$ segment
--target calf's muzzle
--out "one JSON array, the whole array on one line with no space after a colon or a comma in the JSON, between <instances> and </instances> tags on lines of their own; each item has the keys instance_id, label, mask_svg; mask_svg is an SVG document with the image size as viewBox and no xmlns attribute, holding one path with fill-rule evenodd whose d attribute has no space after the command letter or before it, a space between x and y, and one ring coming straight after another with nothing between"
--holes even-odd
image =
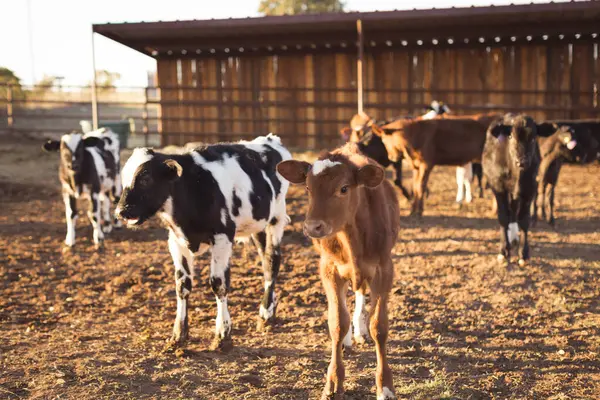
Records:
<instances>
[{"instance_id":1,"label":"calf's muzzle","mask_svg":"<svg viewBox=\"0 0 600 400\"><path fill-rule=\"evenodd\" d=\"M304 231L306 235L312 238L316 239L325 237L331 234L333 229L329 224L322 220L309 219L305 221L304 226Z\"/></svg>"}]
</instances>

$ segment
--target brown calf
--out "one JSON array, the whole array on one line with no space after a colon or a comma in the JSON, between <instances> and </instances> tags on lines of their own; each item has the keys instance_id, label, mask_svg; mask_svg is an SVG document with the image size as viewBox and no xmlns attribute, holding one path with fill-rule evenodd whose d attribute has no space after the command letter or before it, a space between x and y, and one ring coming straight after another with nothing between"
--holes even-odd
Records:
<instances>
[{"instance_id":1,"label":"brown calf","mask_svg":"<svg viewBox=\"0 0 600 400\"><path fill-rule=\"evenodd\" d=\"M354 315L354 337L360 343L368 331L376 345L377 363L376 382L378 399L395 399L391 370L387 363L386 346L388 331L387 302L393 279L393 268L391 252L397 238L399 227L399 211L398 200L392 185L384 177L384 170L374 161L361 154L356 144L349 143L344 146L323 155L313 165L302 161L290 160L279 163L277 170L286 179L295 184L306 184L309 195L309 205L304 227L305 233L313 239L313 243L320 256L320 275L328 300L328 322L332 345L332 354L322 398L343 398L344 367L342 360L342 345L351 346L350 318L346 303L349 282L356 293L356 307ZM363 309L364 295L368 286L371 292L371 310L368 316ZM369 322L368 330L366 324L367 317Z\"/></svg>"},{"instance_id":2,"label":"brown calf","mask_svg":"<svg viewBox=\"0 0 600 400\"><path fill-rule=\"evenodd\" d=\"M381 137L389 156L390 160L394 161L403 155L410 163L415 171L413 175L413 198L411 215L422 215L423 209L423 197L431 171L435 165L444 165L461 166L471 162L480 160L485 140L486 131L491 121L498 117L494 113L474 116L436 118L429 120L400 120L380 127L376 125L372 125L373 132Z\"/></svg>"}]
</instances>

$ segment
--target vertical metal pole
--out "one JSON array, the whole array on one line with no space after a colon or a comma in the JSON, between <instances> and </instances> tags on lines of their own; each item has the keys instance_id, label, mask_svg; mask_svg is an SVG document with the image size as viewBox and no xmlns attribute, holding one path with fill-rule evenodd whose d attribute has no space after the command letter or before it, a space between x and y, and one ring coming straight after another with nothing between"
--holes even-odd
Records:
<instances>
[{"instance_id":1,"label":"vertical metal pole","mask_svg":"<svg viewBox=\"0 0 600 400\"><path fill-rule=\"evenodd\" d=\"M149 133L148 114L148 93L149 89L147 86L145 89L145 98L144 107L142 115L143 121L143 129L145 145L147 148L149 139L148 137Z\"/></svg>"},{"instance_id":2,"label":"vertical metal pole","mask_svg":"<svg viewBox=\"0 0 600 400\"><path fill-rule=\"evenodd\" d=\"M98 130L98 111L97 92L96 69L95 53L94 36L94 32L92 28L92 35L91 39L92 49L92 53L93 75L91 85L91 91L92 113L92 120L93 130Z\"/></svg>"},{"instance_id":3,"label":"vertical metal pole","mask_svg":"<svg viewBox=\"0 0 600 400\"><path fill-rule=\"evenodd\" d=\"M364 39L362 27L362 22L359 18L357 21L358 45L357 73L357 82L358 112L361 113L363 112L363 67L364 45Z\"/></svg>"},{"instance_id":4,"label":"vertical metal pole","mask_svg":"<svg viewBox=\"0 0 600 400\"><path fill-rule=\"evenodd\" d=\"M9 131L13 131L12 130L14 126L13 109L13 89L11 84L10 83L7 87L7 122Z\"/></svg>"}]
</instances>

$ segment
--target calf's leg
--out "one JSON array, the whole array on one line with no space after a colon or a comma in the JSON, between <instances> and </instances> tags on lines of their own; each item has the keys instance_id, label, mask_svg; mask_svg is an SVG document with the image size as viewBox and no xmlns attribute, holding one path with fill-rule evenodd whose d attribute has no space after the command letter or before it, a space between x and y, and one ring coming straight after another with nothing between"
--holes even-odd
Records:
<instances>
[{"instance_id":1,"label":"calf's leg","mask_svg":"<svg viewBox=\"0 0 600 400\"><path fill-rule=\"evenodd\" d=\"M504 192L498 193L494 192L497 206L497 216L500 226L500 251L498 257L499 261L508 261L510 258L510 243L508 235L508 231L510 219L510 210L508 194Z\"/></svg>"},{"instance_id":2,"label":"calf's leg","mask_svg":"<svg viewBox=\"0 0 600 400\"><path fill-rule=\"evenodd\" d=\"M371 284L371 303L370 332L376 347L377 365L376 376L377 400L384 400L395 399L392 372L388 364L386 348L389 328L387 307L388 303L389 291L391 290L393 277L393 264L391 259L387 259L381 265L380 271Z\"/></svg>"},{"instance_id":3,"label":"calf's leg","mask_svg":"<svg viewBox=\"0 0 600 400\"><path fill-rule=\"evenodd\" d=\"M549 191L549 185L545 182L539 185L538 195L540 198L538 202L538 208L540 208L541 214L541 219L545 221L547 220L547 214L546 212L547 202L546 198Z\"/></svg>"},{"instance_id":4,"label":"calf's leg","mask_svg":"<svg viewBox=\"0 0 600 400\"><path fill-rule=\"evenodd\" d=\"M76 198L68 193L63 191L63 199L65 206L65 213L67 228L67 232L65 240L65 246L71 247L75 245L75 229L77 217L77 211Z\"/></svg>"},{"instance_id":5,"label":"calf's leg","mask_svg":"<svg viewBox=\"0 0 600 400\"><path fill-rule=\"evenodd\" d=\"M530 250L528 240L528 231L530 223L530 203L528 202L519 207L518 218L518 225L520 229L521 238L520 239L519 258L518 262L522 267L529 260L530 256Z\"/></svg>"},{"instance_id":6,"label":"calf's leg","mask_svg":"<svg viewBox=\"0 0 600 400\"><path fill-rule=\"evenodd\" d=\"M407 200L411 200L412 196L412 194L403 186L402 179L402 159L399 160L399 161L392 163L395 173L395 178L394 182L396 186L400 189L403 195Z\"/></svg>"},{"instance_id":7,"label":"calf's leg","mask_svg":"<svg viewBox=\"0 0 600 400\"><path fill-rule=\"evenodd\" d=\"M548 187L548 202L549 212L547 221L552 227L555 224L554 209L555 184L549 184Z\"/></svg>"},{"instance_id":8,"label":"calf's leg","mask_svg":"<svg viewBox=\"0 0 600 400\"><path fill-rule=\"evenodd\" d=\"M360 344L365 343L368 338L369 332L368 326L369 314L366 308L366 284L361 288L355 292L355 307L353 317L354 337L355 343Z\"/></svg>"},{"instance_id":9,"label":"calf's leg","mask_svg":"<svg viewBox=\"0 0 600 400\"><path fill-rule=\"evenodd\" d=\"M177 301L177 312L172 335L170 342L174 345L183 345L189 337L188 319L188 299L192 290L193 278L193 268L194 256L192 252L178 240L174 232L170 230L168 242L169 250L175 266L175 277Z\"/></svg>"},{"instance_id":10,"label":"calf's leg","mask_svg":"<svg viewBox=\"0 0 600 400\"><path fill-rule=\"evenodd\" d=\"M104 238L104 234L101 228L100 221L100 198L99 193L92 192L90 198L90 207L88 211L88 216L92 225L93 229L93 238L96 249L99 249L103 247Z\"/></svg>"},{"instance_id":11,"label":"calf's leg","mask_svg":"<svg viewBox=\"0 0 600 400\"><path fill-rule=\"evenodd\" d=\"M342 355L342 345L345 337L350 328L350 318L346 304L346 295L348 288L348 283L342 280L334 267L326 261L322 260L320 269L322 281L326 294L328 302L328 325L332 343L332 354L326 377L326 382L322 396L323 400L332 398L342 400L344 396L343 384L345 376Z\"/></svg>"},{"instance_id":12,"label":"calf's leg","mask_svg":"<svg viewBox=\"0 0 600 400\"><path fill-rule=\"evenodd\" d=\"M275 286L279 271L281 262L281 240L283 236L284 229L287 222L287 216L284 214L278 217L274 217L270 222L264 233L265 241L264 253L262 260L265 286L264 293L259 312L259 317L266 323L273 321L276 315L276 311L277 303L275 291Z\"/></svg>"},{"instance_id":13,"label":"calf's leg","mask_svg":"<svg viewBox=\"0 0 600 400\"><path fill-rule=\"evenodd\" d=\"M100 201L102 209L102 229L105 234L111 233L112 229L112 219L110 213L110 197L108 192L104 193L100 193Z\"/></svg>"},{"instance_id":14,"label":"calf's leg","mask_svg":"<svg viewBox=\"0 0 600 400\"><path fill-rule=\"evenodd\" d=\"M420 170L420 188L419 190L421 195L420 200L418 206L418 216L422 216L424 209L424 195L427 190L427 186L429 177L432 170L432 167L421 163Z\"/></svg>"},{"instance_id":15,"label":"calf's leg","mask_svg":"<svg viewBox=\"0 0 600 400\"><path fill-rule=\"evenodd\" d=\"M232 252L232 242L226 234L216 234L213 239L210 269L210 283L212 290L216 297L217 307L217 312L215 334L215 347L220 348L224 348L230 345L231 339L231 330L232 326L227 304L227 298L230 287L230 269L229 262Z\"/></svg>"}]
</instances>

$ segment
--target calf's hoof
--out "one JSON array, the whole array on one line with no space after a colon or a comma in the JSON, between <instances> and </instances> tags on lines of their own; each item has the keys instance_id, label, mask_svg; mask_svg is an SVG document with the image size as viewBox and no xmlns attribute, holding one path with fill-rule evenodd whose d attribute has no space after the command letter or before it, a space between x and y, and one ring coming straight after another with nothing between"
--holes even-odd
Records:
<instances>
[{"instance_id":1,"label":"calf's hoof","mask_svg":"<svg viewBox=\"0 0 600 400\"><path fill-rule=\"evenodd\" d=\"M344 400L344 393L343 391L339 392L340 391L333 393L329 392L327 388L323 391L321 398L321 400Z\"/></svg>"},{"instance_id":2,"label":"calf's hoof","mask_svg":"<svg viewBox=\"0 0 600 400\"><path fill-rule=\"evenodd\" d=\"M94 245L95 250L100 253L104 252L105 247L104 246L104 241L100 241Z\"/></svg>"},{"instance_id":3,"label":"calf's hoof","mask_svg":"<svg viewBox=\"0 0 600 400\"><path fill-rule=\"evenodd\" d=\"M521 258L519 258L518 263L518 265L522 267L527 265L528 264L528 260Z\"/></svg>"},{"instance_id":4,"label":"calf's hoof","mask_svg":"<svg viewBox=\"0 0 600 400\"><path fill-rule=\"evenodd\" d=\"M500 264L505 264L505 265L509 263L509 259L503 254L502 255L501 253L497 255L497 259Z\"/></svg>"},{"instance_id":5,"label":"calf's hoof","mask_svg":"<svg viewBox=\"0 0 600 400\"><path fill-rule=\"evenodd\" d=\"M370 336L366 335L357 335L355 336L354 337L354 341L357 345L361 346L369 343L371 340Z\"/></svg>"},{"instance_id":6,"label":"calf's hoof","mask_svg":"<svg viewBox=\"0 0 600 400\"><path fill-rule=\"evenodd\" d=\"M73 252L75 247L74 245L70 245L64 244L61 250L63 254L68 253L69 253Z\"/></svg>"},{"instance_id":7,"label":"calf's hoof","mask_svg":"<svg viewBox=\"0 0 600 400\"><path fill-rule=\"evenodd\" d=\"M273 316L267 319L262 318L264 317L259 316L258 318L257 316L256 331L259 332L267 332L272 330L273 326L277 325L276 324L276 318L277 317Z\"/></svg>"},{"instance_id":8,"label":"calf's hoof","mask_svg":"<svg viewBox=\"0 0 600 400\"><path fill-rule=\"evenodd\" d=\"M383 387L383 388L382 392L378 393L377 398L377 400L392 400L396 399L396 397L394 393L387 387Z\"/></svg>"},{"instance_id":9,"label":"calf's hoof","mask_svg":"<svg viewBox=\"0 0 600 400\"><path fill-rule=\"evenodd\" d=\"M213 340L210 347L210 350L215 351L227 352L233 349L233 342L230 336L223 338L221 338L217 336Z\"/></svg>"}]
</instances>

